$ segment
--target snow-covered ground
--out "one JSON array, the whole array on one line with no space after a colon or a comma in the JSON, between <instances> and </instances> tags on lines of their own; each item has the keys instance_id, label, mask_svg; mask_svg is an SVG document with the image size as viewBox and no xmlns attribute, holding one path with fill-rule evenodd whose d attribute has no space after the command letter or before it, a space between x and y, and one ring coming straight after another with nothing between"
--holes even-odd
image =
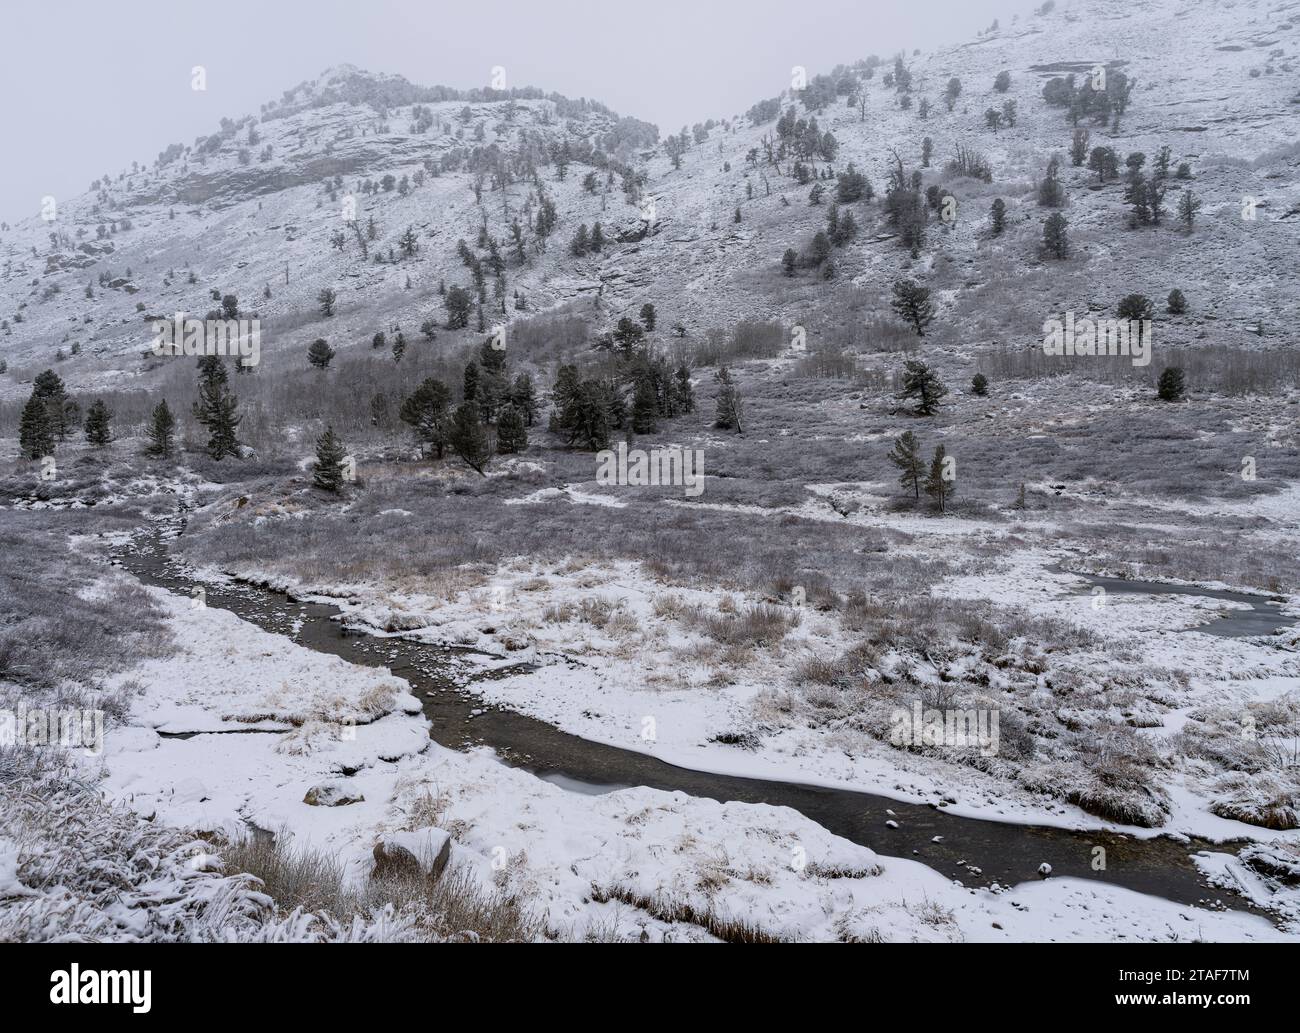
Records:
<instances>
[{"instance_id":1,"label":"snow-covered ground","mask_svg":"<svg viewBox=\"0 0 1300 1033\"><path fill-rule=\"evenodd\" d=\"M249 823L336 852L364 879L374 843L387 834L410 832L429 795L438 800L439 825L455 835L454 864L468 866L484 880L516 889L541 912L554 935L576 936L613 927L625 938L707 939L701 926L662 918L685 904L724 923L728 918L782 938L920 940L1277 940L1285 935L1257 916L1197 910L1105 885L1056 878L999 892L963 888L916 862L882 856L832 835L791 809L710 801L638 787L595 797L572 793L500 762L486 749L458 754L429 740L427 723L398 678L310 651L215 608L191 609L189 601L154 590L181 647L173 657L145 662L122 676L137 686L128 727L109 736L103 788L145 817L196 830L237 830ZM357 802L333 807L305 804L309 789L333 785Z\"/></svg>"}]
</instances>

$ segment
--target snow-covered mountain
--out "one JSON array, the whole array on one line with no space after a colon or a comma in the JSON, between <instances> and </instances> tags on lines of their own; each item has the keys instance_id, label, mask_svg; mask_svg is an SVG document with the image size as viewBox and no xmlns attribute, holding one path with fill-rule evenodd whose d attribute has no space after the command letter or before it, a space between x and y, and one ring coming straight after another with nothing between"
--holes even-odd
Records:
<instances>
[{"instance_id":1,"label":"snow-covered mountain","mask_svg":"<svg viewBox=\"0 0 1300 1033\"><path fill-rule=\"evenodd\" d=\"M1284 332L1298 314L1296 292L1280 290L1294 267L1300 169L1300 3L1076 2L992 30L958 47L905 56L912 89L898 91L887 60L834 70L831 100L811 111L786 88L764 113L706 113L675 168L664 132L593 103L523 91L515 98L416 86L403 79L339 66L215 132L162 150L154 165L103 177L79 198L57 199L53 222L37 217L0 231L0 351L10 366L0 390L13 397L23 381L61 356L60 373L73 385L147 376L148 316L211 310L214 295L233 294L262 317L269 367L326 331L334 347L364 347L377 328L444 318L438 285L470 282L456 242L479 243L484 226L505 259L506 304L485 317L492 322L576 302L598 330L653 300L664 319L698 332L760 315L806 324L813 336L845 317L831 302L854 285L857 314L884 308L889 282L903 271L925 278L943 301L938 322L962 322L964 345L1034 340L1045 313L1108 307L1131 290L1161 297L1175 286L1185 291L1198 318L1169 330L1176 345L1203 338L1246 343ZM1062 109L1044 102L1044 84L1068 73L1085 82L1098 65L1131 78L1135 88L1119 125L1090 125L1091 145L1154 156L1163 145L1192 178L1171 181L1165 225L1129 233L1121 177L1104 183L1068 159L1072 128ZM828 216L796 179L794 157L768 162L764 140L775 140L775 115L790 105L836 139L834 159L805 161L814 174L855 165L872 183L877 200L853 206L861 233L837 254L834 285L808 273L783 279L779 260L787 248L803 249ZM959 203L955 223L933 222L928 246L915 262L887 234L880 198L894 153ZM1043 278L1037 246L1043 214L1032 191L1052 154L1061 155L1072 239L1087 273ZM958 146L982 152L993 172L989 184L944 171ZM1176 230L1177 198L1187 188L1203 202L1195 235ZM570 237L599 221L609 244L598 254L571 255ZM327 286L339 293L339 318L326 328L316 325L315 298ZM543 250L533 227L543 195L556 206L557 223ZM996 196L1008 203L1008 233L994 241L988 233L988 208ZM990 130L984 112L1016 104L1015 125ZM345 220L353 200L359 227L375 226L374 239L361 240ZM414 257L402 257L398 241L411 226L419 242ZM942 94L954 76L962 88L950 112ZM524 227L523 261L516 255L510 226ZM920 164L924 137L933 140L930 167ZM993 86L1002 71L1011 73L1005 94Z\"/></svg>"}]
</instances>

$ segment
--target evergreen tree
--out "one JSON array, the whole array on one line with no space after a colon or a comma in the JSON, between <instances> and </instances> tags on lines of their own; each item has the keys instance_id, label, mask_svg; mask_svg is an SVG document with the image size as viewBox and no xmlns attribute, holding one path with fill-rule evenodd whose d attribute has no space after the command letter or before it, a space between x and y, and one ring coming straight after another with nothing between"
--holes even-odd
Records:
<instances>
[{"instance_id":1,"label":"evergreen tree","mask_svg":"<svg viewBox=\"0 0 1300 1033\"><path fill-rule=\"evenodd\" d=\"M621 317L613 334L614 341L619 344L625 355L630 356L635 348L642 340L645 332L639 324L627 317Z\"/></svg>"},{"instance_id":2,"label":"evergreen tree","mask_svg":"<svg viewBox=\"0 0 1300 1033\"><path fill-rule=\"evenodd\" d=\"M399 419L411 426L421 447L421 455L425 456L427 448L434 448L437 458L442 459L447 441L447 420L452 393L443 382L434 378L428 378L422 382L413 394L403 401L399 413Z\"/></svg>"},{"instance_id":3,"label":"evergreen tree","mask_svg":"<svg viewBox=\"0 0 1300 1033\"><path fill-rule=\"evenodd\" d=\"M781 260L784 272L787 277L794 277L798 258L796 251L792 248L787 248Z\"/></svg>"},{"instance_id":4,"label":"evergreen tree","mask_svg":"<svg viewBox=\"0 0 1300 1033\"><path fill-rule=\"evenodd\" d=\"M454 330L467 328L473 308L473 296L464 288L457 286L449 287L444 297L444 305L447 312L447 329Z\"/></svg>"},{"instance_id":5,"label":"evergreen tree","mask_svg":"<svg viewBox=\"0 0 1300 1033\"><path fill-rule=\"evenodd\" d=\"M1043 225L1043 246L1045 253L1057 259L1066 259L1069 253L1068 221L1061 212L1053 212L1045 221Z\"/></svg>"},{"instance_id":6,"label":"evergreen tree","mask_svg":"<svg viewBox=\"0 0 1300 1033\"><path fill-rule=\"evenodd\" d=\"M600 253L605 243L605 239L603 229L600 222L596 222L593 227L591 233L589 243L590 250L596 253Z\"/></svg>"},{"instance_id":7,"label":"evergreen tree","mask_svg":"<svg viewBox=\"0 0 1300 1033\"><path fill-rule=\"evenodd\" d=\"M1178 208L1179 218L1189 232L1193 229L1197 212L1200 208L1202 203L1190 189L1184 189L1180 195Z\"/></svg>"},{"instance_id":8,"label":"evergreen tree","mask_svg":"<svg viewBox=\"0 0 1300 1033\"><path fill-rule=\"evenodd\" d=\"M973 394L980 397L986 396L988 392L988 380L982 373L978 373L972 378L971 385L971 389Z\"/></svg>"},{"instance_id":9,"label":"evergreen tree","mask_svg":"<svg viewBox=\"0 0 1300 1033\"><path fill-rule=\"evenodd\" d=\"M479 383L479 368L476 361L470 360L465 367L462 380L462 399L467 402L473 402L477 399Z\"/></svg>"},{"instance_id":10,"label":"evergreen tree","mask_svg":"<svg viewBox=\"0 0 1300 1033\"><path fill-rule=\"evenodd\" d=\"M694 412L695 403L689 367L683 362L674 373L675 383L676 407L682 412L688 414Z\"/></svg>"},{"instance_id":11,"label":"evergreen tree","mask_svg":"<svg viewBox=\"0 0 1300 1033\"><path fill-rule=\"evenodd\" d=\"M147 455L157 458L169 459L173 451L173 438L175 426L175 419L165 400L161 400L152 412L148 433L149 442L145 450Z\"/></svg>"},{"instance_id":12,"label":"evergreen tree","mask_svg":"<svg viewBox=\"0 0 1300 1033\"><path fill-rule=\"evenodd\" d=\"M1176 402L1184 399L1186 391L1186 383L1183 369L1179 367L1167 367L1160 375L1157 386L1157 395L1160 400L1168 402Z\"/></svg>"},{"instance_id":13,"label":"evergreen tree","mask_svg":"<svg viewBox=\"0 0 1300 1033\"><path fill-rule=\"evenodd\" d=\"M994 236L998 236L1003 232L1005 224L1005 212L1006 208L1005 203L1001 198L997 198L992 203L990 212L992 232Z\"/></svg>"},{"instance_id":14,"label":"evergreen tree","mask_svg":"<svg viewBox=\"0 0 1300 1033\"><path fill-rule=\"evenodd\" d=\"M218 461L227 456L237 456L239 451L236 436L236 430L243 417L237 414L237 400L227 387L227 372L219 356L205 356L199 363L200 384L198 398L193 405L193 417L208 431L209 439L206 448L209 457ZM214 358L216 362L204 362Z\"/></svg>"},{"instance_id":15,"label":"evergreen tree","mask_svg":"<svg viewBox=\"0 0 1300 1033\"><path fill-rule=\"evenodd\" d=\"M720 386L716 404L715 429L736 430L739 434L744 432L741 424L742 410L741 398L728 369L723 365L715 376Z\"/></svg>"},{"instance_id":16,"label":"evergreen tree","mask_svg":"<svg viewBox=\"0 0 1300 1033\"><path fill-rule=\"evenodd\" d=\"M395 362L400 362L404 354L407 347L403 333L398 331L395 335L391 350L392 355Z\"/></svg>"},{"instance_id":17,"label":"evergreen tree","mask_svg":"<svg viewBox=\"0 0 1300 1033\"><path fill-rule=\"evenodd\" d=\"M34 389L22 412L19 437L22 454L27 459L36 460L52 454L55 448L54 434L50 421L49 409L44 398Z\"/></svg>"},{"instance_id":18,"label":"evergreen tree","mask_svg":"<svg viewBox=\"0 0 1300 1033\"><path fill-rule=\"evenodd\" d=\"M488 437L479 420L478 408L472 401L466 401L456 408L452 418L448 436L448 444L459 458L482 476L486 476L485 467L490 457Z\"/></svg>"},{"instance_id":19,"label":"evergreen tree","mask_svg":"<svg viewBox=\"0 0 1300 1033\"><path fill-rule=\"evenodd\" d=\"M920 496L922 475L924 474L924 463L920 456L920 444L913 432L907 431L895 439L892 449L888 456L889 460L900 472L899 482L903 487L912 489L917 500Z\"/></svg>"},{"instance_id":20,"label":"evergreen tree","mask_svg":"<svg viewBox=\"0 0 1300 1033\"><path fill-rule=\"evenodd\" d=\"M497 429L497 451L502 454L515 454L525 452L528 446L528 439L524 416L514 404L506 404L498 416Z\"/></svg>"},{"instance_id":21,"label":"evergreen tree","mask_svg":"<svg viewBox=\"0 0 1300 1033\"><path fill-rule=\"evenodd\" d=\"M112 440L110 423L112 414L102 400L96 399L89 407L85 421L84 428L86 441L90 444L97 447L106 447Z\"/></svg>"},{"instance_id":22,"label":"evergreen tree","mask_svg":"<svg viewBox=\"0 0 1300 1033\"><path fill-rule=\"evenodd\" d=\"M534 383L530 373L521 373L516 377L509 394L509 402L520 414L528 427L533 427L538 413L538 403Z\"/></svg>"},{"instance_id":23,"label":"evergreen tree","mask_svg":"<svg viewBox=\"0 0 1300 1033\"><path fill-rule=\"evenodd\" d=\"M588 229L586 225L582 224L575 233L570 244L570 253L576 257L580 257L585 256L590 248L590 241Z\"/></svg>"},{"instance_id":24,"label":"evergreen tree","mask_svg":"<svg viewBox=\"0 0 1300 1033\"><path fill-rule=\"evenodd\" d=\"M894 284L891 306L893 311L913 327L918 336L923 337L926 328L933 320L934 310L930 300L930 290L911 281L905 280Z\"/></svg>"},{"instance_id":25,"label":"evergreen tree","mask_svg":"<svg viewBox=\"0 0 1300 1033\"><path fill-rule=\"evenodd\" d=\"M955 476L950 479L946 478L947 468L945 447L940 445L936 447L924 485L924 490L936 503L941 513L945 511L947 501L955 493L956 483Z\"/></svg>"},{"instance_id":26,"label":"evergreen tree","mask_svg":"<svg viewBox=\"0 0 1300 1033\"><path fill-rule=\"evenodd\" d=\"M414 256L418 248L418 238L412 226L408 226L407 230L400 237L398 243L400 249L405 257L409 258Z\"/></svg>"},{"instance_id":27,"label":"evergreen tree","mask_svg":"<svg viewBox=\"0 0 1300 1033\"><path fill-rule=\"evenodd\" d=\"M1059 161L1054 155L1049 161L1044 177L1038 185L1037 199L1039 206L1052 207L1060 207L1064 201L1064 192L1059 179Z\"/></svg>"},{"instance_id":28,"label":"evergreen tree","mask_svg":"<svg viewBox=\"0 0 1300 1033\"><path fill-rule=\"evenodd\" d=\"M916 399L914 413L919 416L930 416L936 412L940 401L947 393L947 389L932 370L924 363L918 360L906 360L902 377L902 391L898 398L903 400Z\"/></svg>"},{"instance_id":29,"label":"evergreen tree","mask_svg":"<svg viewBox=\"0 0 1300 1033\"><path fill-rule=\"evenodd\" d=\"M1153 304L1150 298L1138 293L1133 293L1124 297L1117 305L1117 313L1121 318L1132 321L1140 321L1152 319L1153 314Z\"/></svg>"},{"instance_id":30,"label":"evergreen tree","mask_svg":"<svg viewBox=\"0 0 1300 1033\"><path fill-rule=\"evenodd\" d=\"M335 355L335 350L330 347L325 339L318 338L309 346L308 353L309 364L320 370L327 369Z\"/></svg>"},{"instance_id":31,"label":"evergreen tree","mask_svg":"<svg viewBox=\"0 0 1300 1033\"><path fill-rule=\"evenodd\" d=\"M336 436L331 426L327 426L326 430L317 438L315 447L316 461L313 466L313 483L317 488L334 493L339 492L344 482L343 462L346 456L346 449Z\"/></svg>"},{"instance_id":32,"label":"evergreen tree","mask_svg":"<svg viewBox=\"0 0 1300 1033\"><path fill-rule=\"evenodd\" d=\"M642 304L639 315L642 324L647 332L653 332L655 329L657 318L655 306L651 303Z\"/></svg>"},{"instance_id":33,"label":"evergreen tree","mask_svg":"<svg viewBox=\"0 0 1300 1033\"><path fill-rule=\"evenodd\" d=\"M60 441L65 440L75 425L79 412L79 407L68 395L63 381L55 372L47 369L35 377L33 383L33 395L41 399L47 410L47 420L51 433Z\"/></svg>"},{"instance_id":34,"label":"evergreen tree","mask_svg":"<svg viewBox=\"0 0 1300 1033\"><path fill-rule=\"evenodd\" d=\"M654 382L650 376L644 375L637 379L634 388L632 415L632 430L637 434L649 434L657 431L656 418L658 414L659 402Z\"/></svg>"},{"instance_id":35,"label":"evergreen tree","mask_svg":"<svg viewBox=\"0 0 1300 1033\"><path fill-rule=\"evenodd\" d=\"M1178 289L1174 289L1169 293L1167 301L1167 311L1171 314L1180 315L1185 313L1187 309L1187 304L1186 299L1182 291Z\"/></svg>"},{"instance_id":36,"label":"evergreen tree","mask_svg":"<svg viewBox=\"0 0 1300 1033\"><path fill-rule=\"evenodd\" d=\"M337 298L335 291L328 287L322 289L317 296L318 305L322 316L328 318L334 315Z\"/></svg>"}]
</instances>

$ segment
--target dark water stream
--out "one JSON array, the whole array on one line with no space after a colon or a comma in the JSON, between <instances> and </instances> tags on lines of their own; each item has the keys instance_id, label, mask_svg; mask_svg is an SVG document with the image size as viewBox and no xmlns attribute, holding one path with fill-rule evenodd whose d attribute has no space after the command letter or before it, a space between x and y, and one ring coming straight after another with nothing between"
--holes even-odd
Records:
<instances>
[{"instance_id":1,"label":"dark water stream","mask_svg":"<svg viewBox=\"0 0 1300 1033\"><path fill-rule=\"evenodd\" d=\"M1189 856L1203 849L1230 850L1234 848L1197 840L1139 839L1104 831L1080 832L957 816L939 805L906 803L871 793L709 773L682 768L643 754L585 740L536 719L486 703L448 676L458 665L456 649L357 633L344 627L334 606L295 601L281 592L241 584L229 586L204 585L207 605L226 609L268 631L289 636L298 644L366 666L383 667L409 682L432 725L432 738L450 748L489 745L509 764L521 767L570 791L600 793L637 785L719 800L791 806L834 833L884 854L918 860L963 884L1010 886L1037 878L1040 864L1051 864L1053 875L1105 881L1182 903L1253 909L1241 898L1205 884ZM117 561L143 581L189 597L195 584L168 556L163 537L154 534L116 556ZM1092 863L1096 846L1105 847L1106 869L1094 872Z\"/></svg>"}]
</instances>

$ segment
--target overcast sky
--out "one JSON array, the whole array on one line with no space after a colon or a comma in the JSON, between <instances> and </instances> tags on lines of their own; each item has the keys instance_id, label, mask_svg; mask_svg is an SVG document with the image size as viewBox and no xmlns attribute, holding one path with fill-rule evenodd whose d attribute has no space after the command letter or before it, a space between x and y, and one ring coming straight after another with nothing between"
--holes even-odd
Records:
<instances>
[{"instance_id":1,"label":"overcast sky","mask_svg":"<svg viewBox=\"0 0 1300 1033\"><path fill-rule=\"evenodd\" d=\"M811 75L877 53L886 58L902 48L928 50L967 39L999 17L1004 25L1037 7L1037 0L655 0L634 5L620 0L282 0L133 0L125 5L86 0L5 0L0 16L6 46L0 64L0 101L8 153L0 164L0 220L38 215L42 196L68 197L84 192L93 179L139 162L150 165L165 146L214 131L221 117L258 113L261 104L334 64L351 63L368 70L397 73L420 85L487 86L494 66L505 67L508 86L532 85L572 97L586 96L675 132L684 124L733 115L789 86L791 66L802 65ZM206 68L207 91L191 90L191 68Z\"/></svg>"}]
</instances>

